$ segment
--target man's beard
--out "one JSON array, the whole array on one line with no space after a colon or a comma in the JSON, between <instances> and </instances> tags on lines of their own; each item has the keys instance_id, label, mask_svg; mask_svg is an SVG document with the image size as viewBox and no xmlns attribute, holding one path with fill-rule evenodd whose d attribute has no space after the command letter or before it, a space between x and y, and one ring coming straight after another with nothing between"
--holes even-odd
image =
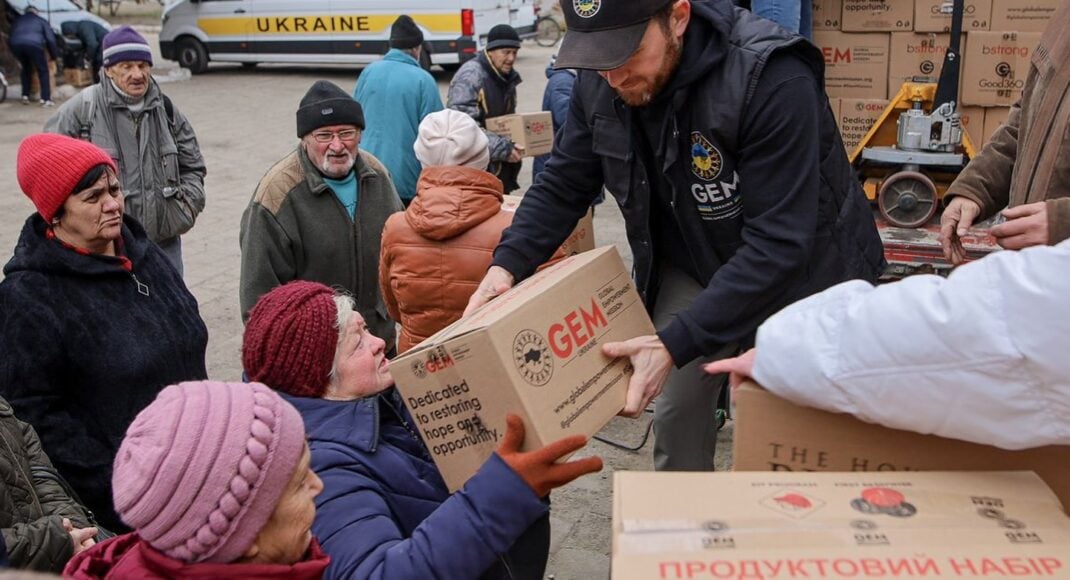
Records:
<instances>
[{"instance_id":1,"label":"man's beard","mask_svg":"<svg viewBox=\"0 0 1070 580\"><path fill-rule=\"evenodd\" d=\"M669 41L666 46L664 60L650 84L640 93L632 92L625 94L618 91L618 95L625 104L632 107L643 107L650 103L665 87L678 66L682 52L682 39L674 36L668 36Z\"/></svg>"},{"instance_id":2,"label":"man's beard","mask_svg":"<svg viewBox=\"0 0 1070 580\"><path fill-rule=\"evenodd\" d=\"M355 163L355 156L348 151L343 151L347 158L344 171L337 172L337 175L332 175L331 170L332 166L330 161L332 156L329 154L325 154L319 168L322 174L332 178L340 178L345 176L352 170Z\"/></svg>"}]
</instances>

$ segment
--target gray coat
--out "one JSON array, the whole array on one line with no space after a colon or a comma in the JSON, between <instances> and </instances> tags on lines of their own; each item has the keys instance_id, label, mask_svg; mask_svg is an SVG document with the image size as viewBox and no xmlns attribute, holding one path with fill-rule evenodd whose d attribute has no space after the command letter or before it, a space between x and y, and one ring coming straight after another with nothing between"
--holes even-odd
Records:
<instances>
[{"instance_id":1,"label":"gray coat","mask_svg":"<svg viewBox=\"0 0 1070 580\"><path fill-rule=\"evenodd\" d=\"M193 227L196 218L205 206L204 178L206 169L193 129L184 115L175 108L173 122L168 117L164 103L164 96L156 82L152 80L145 98L145 109L135 115L107 78L100 83L87 88L63 105L45 125L45 131L86 138L112 156L120 170L120 180L125 197L125 213L139 221L152 241L160 243L182 235Z\"/></svg>"},{"instance_id":2,"label":"gray coat","mask_svg":"<svg viewBox=\"0 0 1070 580\"><path fill-rule=\"evenodd\" d=\"M6 547L11 567L47 572L60 573L73 553L71 538L62 523L63 518L69 518L75 527L83 528L89 526L84 509L64 491L61 485L46 477L39 477L38 471L55 472L33 428L16 418L11 407L6 400L0 398L0 530Z\"/></svg>"}]
</instances>

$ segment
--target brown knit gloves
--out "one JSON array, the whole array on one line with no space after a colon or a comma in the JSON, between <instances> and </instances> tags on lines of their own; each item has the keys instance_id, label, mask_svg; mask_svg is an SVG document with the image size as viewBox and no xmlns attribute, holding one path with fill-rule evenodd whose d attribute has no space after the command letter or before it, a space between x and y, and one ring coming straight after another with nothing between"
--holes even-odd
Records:
<instances>
[{"instance_id":1,"label":"brown knit gloves","mask_svg":"<svg viewBox=\"0 0 1070 580\"><path fill-rule=\"evenodd\" d=\"M534 490L538 497L545 497L552 489L563 486L583 475L600 471L603 466L602 459L598 456L557 463L563 457L584 447L587 442L586 436L578 435L566 437L533 451L527 452L520 451L525 435L525 430L522 418L510 413L507 417L507 429L504 437L497 450L498 455Z\"/></svg>"}]
</instances>

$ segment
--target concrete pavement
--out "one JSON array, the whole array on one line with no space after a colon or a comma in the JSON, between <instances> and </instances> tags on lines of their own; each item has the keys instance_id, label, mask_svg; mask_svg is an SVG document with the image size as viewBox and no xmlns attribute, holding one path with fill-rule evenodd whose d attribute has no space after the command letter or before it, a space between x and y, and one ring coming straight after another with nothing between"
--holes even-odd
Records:
<instances>
[{"instance_id":1,"label":"concrete pavement","mask_svg":"<svg viewBox=\"0 0 1070 580\"><path fill-rule=\"evenodd\" d=\"M238 234L240 216L262 174L297 144L294 113L304 92L316 79L327 79L350 91L359 71L354 68L323 68L264 65L250 71L234 65L219 65L188 81L166 83L163 88L194 126L208 166L207 207L192 231L183 238L187 284L197 299L210 332L208 370L212 379L240 380L241 323L238 302L238 276L240 260ZM607 465L603 473L586 477L553 494L553 533L548 573L558 580L608 577L611 527L611 473L615 470L651 470L652 438L638 453L626 452L594 440L586 452L603 456ZM0 197L0 256L5 262L13 249L23 222L34 209L18 188L15 171L16 149L22 137L39 130L55 110L17 104L17 95L0 106ZM519 54L518 69L526 81L519 86L519 111L539 110L546 79L543 71L553 51L527 42ZM594 216L597 245L615 244L630 264L621 216L613 202L599 205ZM652 414L640 420L615 419L600 435L632 447L641 442ZM718 465L724 469L730 460L731 424L722 432ZM444 98L450 75L437 71L436 76ZM522 190L530 185L530 161L526 161L521 180ZM175 66L157 57L160 70ZM155 36L148 34L149 43L156 45Z\"/></svg>"}]
</instances>

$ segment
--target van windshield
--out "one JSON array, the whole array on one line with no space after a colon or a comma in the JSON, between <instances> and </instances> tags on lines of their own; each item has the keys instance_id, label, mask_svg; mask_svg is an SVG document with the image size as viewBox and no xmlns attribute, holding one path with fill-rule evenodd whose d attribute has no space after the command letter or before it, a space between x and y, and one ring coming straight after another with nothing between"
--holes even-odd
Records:
<instances>
[{"instance_id":1,"label":"van windshield","mask_svg":"<svg viewBox=\"0 0 1070 580\"><path fill-rule=\"evenodd\" d=\"M33 4L41 13L52 12L56 12L79 11L81 8L69 0L7 0L8 4L12 6L16 11L23 13L29 4Z\"/></svg>"}]
</instances>

